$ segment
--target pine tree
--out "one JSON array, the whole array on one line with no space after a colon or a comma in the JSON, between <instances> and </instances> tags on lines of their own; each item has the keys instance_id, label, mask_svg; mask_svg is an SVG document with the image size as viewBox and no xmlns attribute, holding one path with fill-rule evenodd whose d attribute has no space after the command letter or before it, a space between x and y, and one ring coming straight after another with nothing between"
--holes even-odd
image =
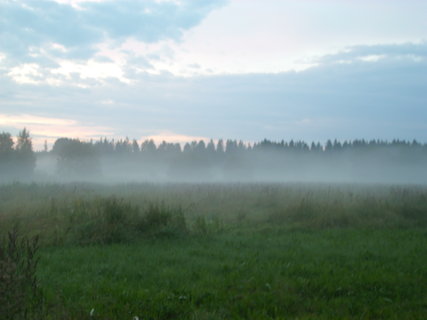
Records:
<instances>
[{"instance_id":1,"label":"pine tree","mask_svg":"<svg viewBox=\"0 0 427 320\"><path fill-rule=\"evenodd\" d=\"M0 161L6 157L6 155L11 154L13 151L13 147L14 143L10 133L9 133L4 132L0 133Z\"/></svg>"},{"instance_id":2,"label":"pine tree","mask_svg":"<svg viewBox=\"0 0 427 320\"><path fill-rule=\"evenodd\" d=\"M3 133L0 133L0 177L5 177L6 175L10 175L11 170L11 166L13 162L14 150L13 148L14 142L10 134L5 132L1 132Z\"/></svg>"}]
</instances>

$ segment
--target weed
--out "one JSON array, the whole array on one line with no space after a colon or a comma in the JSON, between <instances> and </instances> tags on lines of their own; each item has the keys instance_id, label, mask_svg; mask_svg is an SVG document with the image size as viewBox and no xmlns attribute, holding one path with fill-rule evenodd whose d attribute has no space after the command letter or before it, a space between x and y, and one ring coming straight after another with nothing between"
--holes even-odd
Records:
<instances>
[{"instance_id":1,"label":"weed","mask_svg":"<svg viewBox=\"0 0 427 320\"><path fill-rule=\"evenodd\" d=\"M43 301L41 292L38 286L36 275L36 271L38 260L36 255L38 248L38 238L29 239L24 237L19 239L17 230L15 227L0 244L0 320L27 319L35 319L41 316Z\"/></svg>"}]
</instances>

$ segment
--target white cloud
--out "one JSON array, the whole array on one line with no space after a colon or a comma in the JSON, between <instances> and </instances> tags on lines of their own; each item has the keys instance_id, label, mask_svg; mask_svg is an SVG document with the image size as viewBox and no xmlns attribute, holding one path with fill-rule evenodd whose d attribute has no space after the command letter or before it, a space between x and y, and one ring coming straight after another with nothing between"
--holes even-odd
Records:
<instances>
[{"instance_id":1,"label":"white cloud","mask_svg":"<svg viewBox=\"0 0 427 320\"><path fill-rule=\"evenodd\" d=\"M65 76L66 79L71 79L75 74L79 77L84 80L92 79L97 80L104 80L110 78L118 79L122 82L126 83L130 83L131 81L125 77L124 72L121 66L115 63L111 62L98 62L93 60L89 60L82 63L75 62L67 60L58 60L59 67L51 70L51 75L60 75Z\"/></svg>"},{"instance_id":2,"label":"white cloud","mask_svg":"<svg viewBox=\"0 0 427 320\"><path fill-rule=\"evenodd\" d=\"M68 51L66 47L58 43L51 43L50 45L51 49L56 50L60 52L65 53Z\"/></svg>"},{"instance_id":3,"label":"white cloud","mask_svg":"<svg viewBox=\"0 0 427 320\"><path fill-rule=\"evenodd\" d=\"M153 140L156 144L160 144L164 141L171 143L176 143L185 144L186 142L199 141L201 140L207 142L211 139L201 136L197 136L181 134L176 133L169 131L163 131L156 134L144 136L143 135L140 139L141 142L147 140Z\"/></svg>"},{"instance_id":4,"label":"white cloud","mask_svg":"<svg viewBox=\"0 0 427 320\"><path fill-rule=\"evenodd\" d=\"M96 3L108 1L109 0L53 0L56 2L62 4L66 4L71 6L75 8L81 9L82 7L79 5L86 3L94 2Z\"/></svg>"},{"instance_id":5,"label":"white cloud","mask_svg":"<svg viewBox=\"0 0 427 320\"><path fill-rule=\"evenodd\" d=\"M427 3L412 1L408 3L380 0L374 3L364 0L356 2L329 0L318 2L310 0L283 0L247 1L231 0L227 6L221 6L226 1L202 2L163 0L141 1L56 0L57 6L32 2L24 12L30 11L34 22L18 21L0 27L17 32L8 32L3 52L20 51L10 68L19 68L8 74L21 83L39 84L42 79L54 85L69 85L71 80L76 86L89 87L89 82L98 84L111 77L127 84L142 75L157 75L170 74L181 77L230 74L277 73L289 71L303 71L318 65L316 57L341 52L347 47L363 44L398 43L420 41L427 32L427 24L421 12L427 8ZM38 64L39 70L19 70L24 64ZM380 53L369 56L361 55L359 59L380 59ZM50 21L52 25L43 25L43 21ZM349 63L349 59L342 59L340 63ZM394 21L401 21L398 29ZM7 55L9 64L11 55Z\"/></svg>"},{"instance_id":6,"label":"white cloud","mask_svg":"<svg viewBox=\"0 0 427 320\"><path fill-rule=\"evenodd\" d=\"M53 85L68 84L73 73L81 79L74 79L74 86L88 87L84 80L102 81L108 78L113 78L128 84L130 80L124 73L136 74L141 73L159 74L165 72L172 72L169 61L166 65L150 66L149 59L159 63L170 58L167 52L172 43L181 39L184 32L196 25L215 8L224 4L226 0L220 0L197 2L188 0L176 1L157 1L153 0L141 1L126 0L118 1L86 0L56 0L39 2L11 1L0 2L0 10L7 19L0 19L0 60L8 76L18 83L39 84L44 81ZM105 63L102 59L109 59L111 63ZM135 63L137 58L145 63Z\"/></svg>"},{"instance_id":7,"label":"white cloud","mask_svg":"<svg viewBox=\"0 0 427 320\"><path fill-rule=\"evenodd\" d=\"M29 64L24 64L14 67L8 72L8 76L18 83L25 84L36 84L40 83L43 77L43 75L41 71L41 67L37 64L33 63Z\"/></svg>"},{"instance_id":8,"label":"white cloud","mask_svg":"<svg viewBox=\"0 0 427 320\"><path fill-rule=\"evenodd\" d=\"M156 70L166 70L176 75L182 76L224 74L277 73L288 71L301 71L316 66L314 62L317 57L338 52L347 47L362 44L395 43L412 42L422 40L427 32L427 25L425 18L419 13L427 9L427 3L417 2L379 1L374 4L368 0L354 1L337 1L333 0L317 1L306 0L296 1L291 0L279 1L274 0L256 1L248 1L232 0L230 4L213 12L199 25L185 33L182 42L169 45L173 55L162 60L151 62ZM187 67L194 63L200 65L198 71ZM398 31L395 21L400 21ZM407 22L403 27L403 21Z\"/></svg>"},{"instance_id":9,"label":"white cloud","mask_svg":"<svg viewBox=\"0 0 427 320\"><path fill-rule=\"evenodd\" d=\"M43 117L26 114L13 115L7 114L0 114L0 123L1 125L18 127L19 128L23 126L36 125L61 125L66 126L75 125L77 121L66 119Z\"/></svg>"},{"instance_id":10,"label":"white cloud","mask_svg":"<svg viewBox=\"0 0 427 320\"><path fill-rule=\"evenodd\" d=\"M368 56L363 56L358 58L358 60L366 62L377 62L381 60L386 58L386 55L366 55Z\"/></svg>"}]
</instances>

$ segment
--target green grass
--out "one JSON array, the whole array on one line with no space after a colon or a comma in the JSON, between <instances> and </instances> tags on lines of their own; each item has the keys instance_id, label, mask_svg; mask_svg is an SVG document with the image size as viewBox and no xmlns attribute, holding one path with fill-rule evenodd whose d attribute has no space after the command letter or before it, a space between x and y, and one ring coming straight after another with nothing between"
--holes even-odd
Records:
<instances>
[{"instance_id":1,"label":"green grass","mask_svg":"<svg viewBox=\"0 0 427 320\"><path fill-rule=\"evenodd\" d=\"M5 230L18 222L23 235L41 234L43 246L39 252L38 280L45 297L46 319L149 319L425 319L427 313L427 188L398 186L302 185L124 185L120 186L66 185L61 186L15 185L0 187L0 229ZM112 239L108 237L111 232L118 232Z\"/></svg>"},{"instance_id":2,"label":"green grass","mask_svg":"<svg viewBox=\"0 0 427 320\"><path fill-rule=\"evenodd\" d=\"M43 249L39 275L42 286L46 291L49 301L66 309L72 319L85 318L93 308L99 319L131 319L133 315L143 319L265 319L295 318L412 319L423 319L427 314L427 233L422 230L332 230L313 232L296 231L288 232L274 228L257 230L241 230L203 239L189 239L174 241L157 240L126 245L56 248Z\"/></svg>"}]
</instances>

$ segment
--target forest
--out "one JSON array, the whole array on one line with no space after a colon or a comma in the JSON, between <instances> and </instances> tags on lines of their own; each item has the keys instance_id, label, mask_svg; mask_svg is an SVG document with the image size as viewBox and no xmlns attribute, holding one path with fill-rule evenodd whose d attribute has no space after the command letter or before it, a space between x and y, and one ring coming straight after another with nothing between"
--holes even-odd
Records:
<instances>
[{"instance_id":1,"label":"forest","mask_svg":"<svg viewBox=\"0 0 427 320\"><path fill-rule=\"evenodd\" d=\"M0 176L3 181L23 180L118 182L296 182L342 182L423 184L427 179L427 144L414 141L397 140L389 141L364 139L348 141L329 140L325 143L297 141L271 141L266 139L252 144L237 140L195 141L186 143L182 146L178 143L163 142L157 145L153 140L147 140L140 143L136 140L125 139L111 140L104 138L94 141L84 141L68 138L58 138L50 151L45 145L44 151L33 152L30 133L24 128L14 141L10 133L0 133Z\"/></svg>"}]
</instances>

